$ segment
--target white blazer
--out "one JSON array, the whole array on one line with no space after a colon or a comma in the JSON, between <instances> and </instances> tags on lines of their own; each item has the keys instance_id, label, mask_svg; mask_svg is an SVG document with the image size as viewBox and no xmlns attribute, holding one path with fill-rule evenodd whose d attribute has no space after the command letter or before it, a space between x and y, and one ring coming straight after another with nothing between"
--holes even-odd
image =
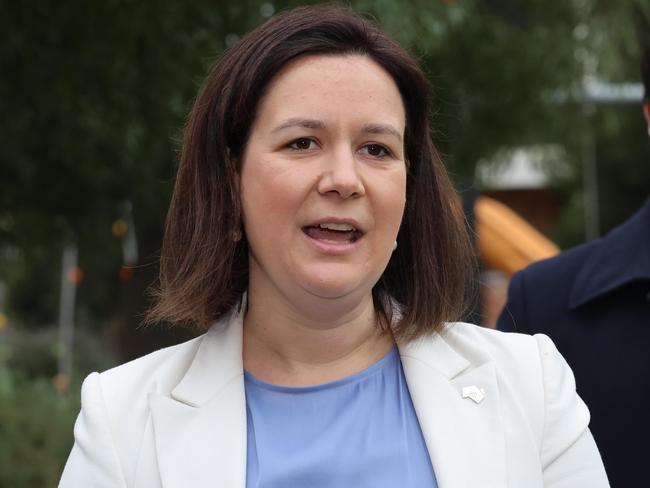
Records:
<instances>
[{"instance_id":1,"label":"white blazer","mask_svg":"<svg viewBox=\"0 0 650 488\"><path fill-rule=\"evenodd\" d=\"M406 380L440 488L583 488L609 487L597 448L588 429L589 412L576 393L572 372L546 335L529 336L503 333L457 322L438 335L398 347ZM242 314L233 312L201 337L148 355L100 374L91 373L82 385L82 407L74 429L75 441L59 486L63 488L245 488L246 466L246 409L242 359ZM476 387L482 394L473 397L462 395L465 387Z\"/></svg>"}]
</instances>

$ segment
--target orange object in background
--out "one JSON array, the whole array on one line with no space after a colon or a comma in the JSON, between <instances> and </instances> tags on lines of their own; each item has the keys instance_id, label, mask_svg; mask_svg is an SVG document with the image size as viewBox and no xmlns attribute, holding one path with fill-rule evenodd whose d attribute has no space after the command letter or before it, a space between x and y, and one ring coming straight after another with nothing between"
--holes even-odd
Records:
<instances>
[{"instance_id":1,"label":"orange object in background","mask_svg":"<svg viewBox=\"0 0 650 488\"><path fill-rule=\"evenodd\" d=\"M119 278L119 279L122 283L126 283L132 280L134 272L132 267L123 265L124 266L121 266L118 274Z\"/></svg>"},{"instance_id":2,"label":"orange object in background","mask_svg":"<svg viewBox=\"0 0 650 488\"><path fill-rule=\"evenodd\" d=\"M559 247L507 206L494 199L483 196L476 199L474 208L475 218L475 226L479 256L485 270L482 274L481 282L482 304L482 325L493 329L506 301L509 277L515 272L538 260L551 257L559 253Z\"/></svg>"},{"instance_id":3,"label":"orange object in background","mask_svg":"<svg viewBox=\"0 0 650 488\"><path fill-rule=\"evenodd\" d=\"M77 266L73 266L67 270L66 277L69 282L75 285L79 285L82 283L84 276L83 270Z\"/></svg>"},{"instance_id":4,"label":"orange object in background","mask_svg":"<svg viewBox=\"0 0 650 488\"><path fill-rule=\"evenodd\" d=\"M70 379L68 375L61 373L59 373L52 378L52 383L56 390L61 394L68 393L70 386Z\"/></svg>"},{"instance_id":5,"label":"orange object in background","mask_svg":"<svg viewBox=\"0 0 650 488\"><path fill-rule=\"evenodd\" d=\"M475 227L478 238L478 249L481 260L485 268L502 271L509 276L520 269L535 261L555 256L560 250L558 246L522 218L510 208L494 199L482 196L476 199L474 208L475 216Z\"/></svg>"}]
</instances>

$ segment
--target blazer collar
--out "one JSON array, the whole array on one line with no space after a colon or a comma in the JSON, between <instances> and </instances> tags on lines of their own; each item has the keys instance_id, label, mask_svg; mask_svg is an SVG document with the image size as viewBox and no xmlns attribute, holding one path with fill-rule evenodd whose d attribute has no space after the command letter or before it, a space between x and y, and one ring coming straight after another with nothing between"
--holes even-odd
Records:
<instances>
[{"instance_id":1,"label":"blazer collar","mask_svg":"<svg viewBox=\"0 0 650 488\"><path fill-rule=\"evenodd\" d=\"M631 282L641 280L650 280L650 213L650 199L648 199L642 208L628 220L592 245L590 253L577 276L572 289L569 301L569 307L573 310Z\"/></svg>"},{"instance_id":2,"label":"blazer collar","mask_svg":"<svg viewBox=\"0 0 650 488\"><path fill-rule=\"evenodd\" d=\"M246 404L243 377L242 344L243 312L244 303L240 307L212 327L202 340L184 375L170 396L152 393L149 397L160 477L164 488L211 488L218 486L245 488L247 447L246 442Z\"/></svg>"},{"instance_id":3,"label":"blazer collar","mask_svg":"<svg viewBox=\"0 0 650 488\"><path fill-rule=\"evenodd\" d=\"M226 486L236 488L245 488L247 447L246 443L247 427L242 355L243 305L239 308L211 328L201 341L193 358L189 359L186 372L170 395L153 394L149 396L158 465L162 484L166 488ZM447 331L422 340L399 346L401 359L409 390L440 488L463 486L498 487L507 485L505 443L495 370L491 361L479 350L461 354L454 348L454 333L452 327ZM479 404L462 396L462 388L475 386L483 390L485 397Z\"/></svg>"},{"instance_id":4,"label":"blazer collar","mask_svg":"<svg viewBox=\"0 0 650 488\"><path fill-rule=\"evenodd\" d=\"M243 317L245 308L245 302L240 306L235 308L225 317L211 327L204 337L186 373L178 384L171 392L171 397L183 403L196 407L202 407L214 397L226 385L234 379L241 378L243 370L242 347Z\"/></svg>"},{"instance_id":5,"label":"blazer collar","mask_svg":"<svg viewBox=\"0 0 650 488\"><path fill-rule=\"evenodd\" d=\"M427 339L400 346L402 364L412 400L429 453L440 488L465 486L500 487L507 486L506 447L495 368L491 360L479 350L461 355L453 347L453 325L446 331ZM470 398L463 398L464 387L478 387L484 394L484 398L478 404Z\"/></svg>"}]
</instances>

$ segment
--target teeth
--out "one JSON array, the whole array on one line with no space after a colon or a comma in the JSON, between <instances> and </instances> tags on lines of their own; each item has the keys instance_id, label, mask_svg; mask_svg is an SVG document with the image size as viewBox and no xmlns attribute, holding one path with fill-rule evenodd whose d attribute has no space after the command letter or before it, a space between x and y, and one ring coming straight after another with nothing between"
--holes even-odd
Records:
<instances>
[{"instance_id":1,"label":"teeth","mask_svg":"<svg viewBox=\"0 0 650 488\"><path fill-rule=\"evenodd\" d=\"M353 226L348 224L326 223L321 223L323 224L319 224L319 227L323 229L333 230L338 231L354 231L356 230Z\"/></svg>"}]
</instances>

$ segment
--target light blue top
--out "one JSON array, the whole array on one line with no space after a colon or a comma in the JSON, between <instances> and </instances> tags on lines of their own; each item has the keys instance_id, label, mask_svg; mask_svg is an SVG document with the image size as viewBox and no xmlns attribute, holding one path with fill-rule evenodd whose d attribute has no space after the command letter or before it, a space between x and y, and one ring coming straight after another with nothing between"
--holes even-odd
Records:
<instances>
[{"instance_id":1,"label":"light blue top","mask_svg":"<svg viewBox=\"0 0 650 488\"><path fill-rule=\"evenodd\" d=\"M382 359L362 372L333 382L315 386L297 388L278 386L264 382L245 372L245 382L247 406L247 488L333 488L352 487L393 488L398 487L421 488L437 488L436 480L407 386L397 348L395 347Z\"/></svg>"}]
</instances>

